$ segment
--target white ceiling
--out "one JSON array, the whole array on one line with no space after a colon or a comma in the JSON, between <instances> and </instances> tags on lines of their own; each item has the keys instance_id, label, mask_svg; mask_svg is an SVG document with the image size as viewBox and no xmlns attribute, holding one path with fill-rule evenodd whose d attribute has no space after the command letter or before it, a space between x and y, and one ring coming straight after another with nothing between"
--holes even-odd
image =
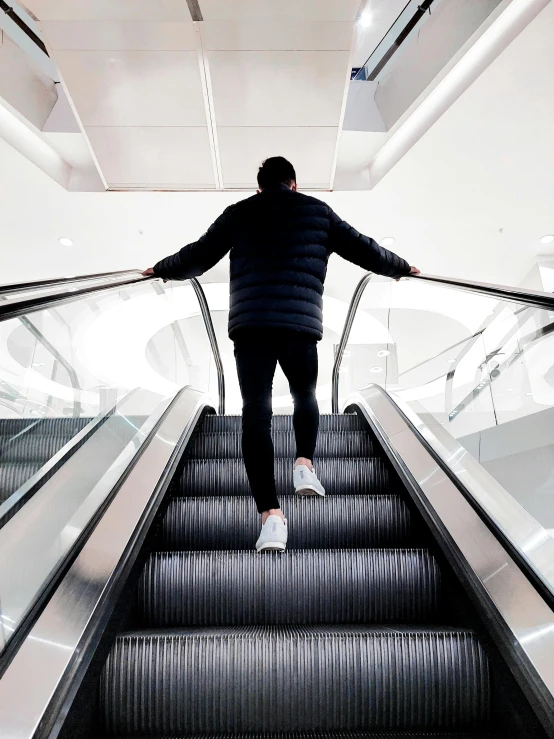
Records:
<instances>
[{"instance_id":1,"label":"white ceiling","mask_svg":"<svg viewBox=\"0 0 554 739\"><path fill-rule=\"evenodd\" d=\"M329 189L332 185L348 80L354 25L363 3L358 0L199 0L203 23L193 23L185 0L26 0L30 10L41 22L42 32L58 66L64 86L94 153L107 186L113 189L139 188L198 189L247 188L255 185L255 171L261 160L274 153L294 156L299 176L314 189Z\"/></svg>"},{"instance_id":2,"label":"white ceiling","mask_svg":"<svg viewBox=\"0 0 554 739\"><path fill-rule=\"evenodd\" d=\"M393 248L427 272L519 285L541 253L554 255L554 247L539 244L540 236L554 232L554 94L552 83L554 64L554 3L550 3L486 70L372 191L322 193L336 211L360 230L377 238L389 235L397 237ZM197 238L228 204L251 193L68 193L13 149L0 140L0 231L0 273L4 282L150 265L162 256ZM347 300L362 271L333 256L328 274L327 293ZM232 177L241 175L242 146L235 148L223 162ZM227 264L221 264L206 279L227 280ZM249 136L249 143L262 159L264 142ZM76 243L71 250L58 245L59 236L70 236ZM310 128L307 137L294 143L300 153L312 143ZM363 149L366 134L360 133L355 145ZM133 167L132 147L128 148L128 166ZM305 129L297 128L296 135L301 136Z\"/></svg>"}]
</instances>

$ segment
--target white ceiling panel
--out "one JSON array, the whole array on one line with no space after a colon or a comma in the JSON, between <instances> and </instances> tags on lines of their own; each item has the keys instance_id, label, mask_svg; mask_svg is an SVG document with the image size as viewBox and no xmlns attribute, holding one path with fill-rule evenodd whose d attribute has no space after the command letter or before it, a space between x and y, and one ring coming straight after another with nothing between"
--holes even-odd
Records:
<instances>
[{"instance_id":1,"label":"white ceiling panel","mask_svg":"<svg viewBox=\"0 0 554 739\"><path fill-rule=\"evenodd\" d=\"M84 126L206 126L205 108L199 70L198 57L196 52L159 51L58 51L56 58L71 97Z\"/></svg>"},{"instance_id":2,"label":"white ceiling panel","mask_svg":"<svg viewBox=\"0 0 554 739\"><path fill-rule=\"evenodd\" d=\"M214 188L215 184L209 138L207 128L124 127L106 128L87 128L86 131L104 176L110 187L147 187L151 189L195 189Z\"/></svg>"},{"instance_id":3,"label":"white ceiling panel","mask_svg":"<svg viewBox=\"0 0 554 739\"><path fill-rule=\"evenodd\" d=\"M186 21L192 21L186 0L23 0L22 4L28 8L34 16L40 20L97 20Z\"/></svg>"},{"instance_id":4,"label":"white ceiling panel","mask_svg":"<svg viewBox=\"0 0 554 739\"><path fill-rule=\"evenodd\" d=\"M256 175L261 162L268 157L278 155L284 156L292 162L296 170L300 188L314 188L329 189L337 134L337 128L243 128L218 128L219 147L223 178L225 187L256 187Z\"/></svg>"},{"instance_id":5,"label":"white ceiling panel","mask_svg":"<svg viewBox=\"0 0 554 739\"><path fill-rule=\"evenodd\" d=\"M203 49L212 50L308 50L349 50L352 42L352 22L318 22L274 21L267 23L256 21L219 21L217 22L205 22L200 25Z\"/></svg>"},{"instance_id":6,"label":"white ceiling panel","mask_svg":"<svg viewBox=\"0 0 554 739\"><path fill-rule=\"evenodd\" d=\"M51 50L148 50L152 51L175 50L180 51L197 49L196 36L192 22L155 22L133 21L126 22L110 21L46 21L42 25Z\"/></svg>"},{"instance_id":7,"label":"white ceiling panel","mask_svg":"<svg viewBox=\"0 0 554 739\"><path fill-rule=\"evenodd\" d=\"M291 52L276 51L272 52L244 52L212 51L207 53L214 97L217 126L338 126L343 99L349 55L349 51Z\"/></svg>"},{"instance_id":8,"label":"white ceiling panel","mask_svg":"<svg viewBox=\"0 0 554 739\"><path fill-rule=\"evenodd\" d=\"M198 0L204 21L219 20L238 20L242 21L253 20L272 21L276 20L319 21L353 21L363 4L362 0Z\"/></svg>"}]
</instances>

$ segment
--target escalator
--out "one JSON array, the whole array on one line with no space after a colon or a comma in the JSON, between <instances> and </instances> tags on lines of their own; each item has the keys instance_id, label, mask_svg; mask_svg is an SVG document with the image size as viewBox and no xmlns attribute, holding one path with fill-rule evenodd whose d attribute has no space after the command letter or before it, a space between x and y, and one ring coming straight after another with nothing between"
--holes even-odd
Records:
<instances>
[{"instance_id":1,"label":"escalator","mask_svg":"<svg viewBox=\"0 0 554 739\"><path fill-rule=\"evenodd\" d=\"M543 739L554 735L554 703L547 666L554 654L548 641L552 601L542 581L474 501L467 469L457 476L421 431L418 419L383 390L368 388L340 403L345 412L322 415L315 464L327 498L296 497L292 484L294 437L291 415L273 416L276 486L290 528L287 552L258 554L253 548L261 523L251 499L241 453L239 416L215 414L215 403L186 387L164 409L105 505L59 573L59 588L26 627L28 636L0 669L0 739L201 739L501 739ZM15 464L39 463L66 441L65 427L89 423L91 417L20 423L24 441L17 442L15 424L5 426ZM32 664L40 664L36 644L59 669L58 678L48 666L35 677L50 682L42 691L43 706L33 714L38 690L32 687L20 712L8 702L16 703ZM520 639L506 614L505 601L521 624ZM471 551L486 561L481 572L471 561ZM459 518L461 533L446 519L449 507L453 519ZM488 584L504 589L495 602ZM338 349L344 352L353 317ZM451 447L451 459L460 460L460 448Z\"/></svg>"},{"instance_id":2,"label":"escalator","mask_svg":"<svg viewBox=\"0 0 554 739\"><path fill-rule=\"evenodd\" d=\"M327 500L291 496L292 423L288 415L275 418L277 486L290 527L288 552L261 556L251 547L258 534L259 518L250 500L243 466L239 456L239 418L207 416L171 489L170 503L160 522L160 530L138 582L133 629L118 635L101 676L97 732L112 737L221 735L226 733L264 736L280 732L363 732L401 731L396 736L419 736L418 731L441 731L440 736L486 737L491 726L492 696L490 669L486 653L475 630L460 625L441 579L449 580L430 550L431 541L410 512L402 487L357 415L323 416L316 465L328 493Z\"/></svg>"}]
</instances>

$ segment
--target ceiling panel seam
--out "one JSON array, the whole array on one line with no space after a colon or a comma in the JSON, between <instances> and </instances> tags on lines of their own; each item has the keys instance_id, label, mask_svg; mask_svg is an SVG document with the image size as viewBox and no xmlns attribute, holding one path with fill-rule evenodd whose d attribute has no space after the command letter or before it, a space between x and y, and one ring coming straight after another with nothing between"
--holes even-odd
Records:
<instances>
[{"instance_id":1,"label":"ceiling panel seam","mask_svg":"<svg viewBox=\"0 0 554 739\"><path fill-rule=\"evenodd\" d=\"M201 27L199 23L195 22L194 24L197 43L199 66L204 101L207 125L214 173L215 183L217 189L223 189L223 180L219 150L212 86L208 60L204 52L202 40Z\"/></svg>"}]
</instances>

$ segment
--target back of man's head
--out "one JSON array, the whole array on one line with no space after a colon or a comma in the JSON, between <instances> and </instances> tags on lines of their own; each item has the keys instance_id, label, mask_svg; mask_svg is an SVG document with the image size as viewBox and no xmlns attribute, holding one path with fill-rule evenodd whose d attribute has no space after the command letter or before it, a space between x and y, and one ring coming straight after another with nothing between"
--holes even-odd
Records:
<instances>
[{"instance_id":1,"label":"back of man's head","mask_svg":"<svg viewBox=\"0 0 554 739\"><path fill-rule=\"evenodd\" d=\"M277 156L268 158L264 161L259 169L257 176L258 184L261 189L272 188L284 185L291 187L296 184L296 174L293 165L283 157Z\"/></svg>"}]
</instances>

